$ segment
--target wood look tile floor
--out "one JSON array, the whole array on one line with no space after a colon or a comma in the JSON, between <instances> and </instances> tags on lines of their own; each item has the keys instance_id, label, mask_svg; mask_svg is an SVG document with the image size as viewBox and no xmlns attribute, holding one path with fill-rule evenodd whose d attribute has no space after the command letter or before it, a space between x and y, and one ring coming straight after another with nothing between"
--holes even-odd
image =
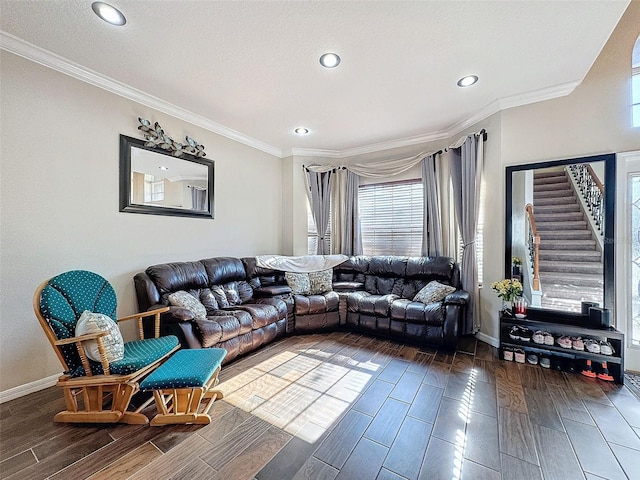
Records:
<instances>
[{"instance_id":1,"label":"wood look tile floor","mask_svg":"<svg viewBox=\"0 0 640 480\"><path fill-rule=\"evenodd\" d=\"M265 480L308 479L332 480L417 479L636 479L640 478L640 403L626 387L559 372L498 360L496 349L474 339L464 338L455 353L411 346L353 333L329 333L285 338L223 368L220 386L226 396L212 407L213 423L207 426L171 426L85 425L55 424L51 417L63 407L62 392L54 387L0 405L0 477L4 479L212 479Z\"/></svg>"}]
</instances>

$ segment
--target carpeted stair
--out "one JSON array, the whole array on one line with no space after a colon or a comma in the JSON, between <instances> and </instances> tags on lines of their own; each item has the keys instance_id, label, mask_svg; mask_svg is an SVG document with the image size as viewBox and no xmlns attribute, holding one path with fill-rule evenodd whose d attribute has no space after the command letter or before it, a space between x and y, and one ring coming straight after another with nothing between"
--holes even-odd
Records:
<instances>
[{"instance_id":1,"label":"carpeted stair","mask_svg":"<svg viewBox=\"0 0 640 480\"><path fill-rule=\"evenodd\" d=\"M603 269L601 253L591 231L569 178L564 170L542 172L534 174L534 215L541 241L539 256L540 262L540 278L543 292L542 307L580 311L582 301L601 302L603 289Z\"/></svg>"}]
</instances>

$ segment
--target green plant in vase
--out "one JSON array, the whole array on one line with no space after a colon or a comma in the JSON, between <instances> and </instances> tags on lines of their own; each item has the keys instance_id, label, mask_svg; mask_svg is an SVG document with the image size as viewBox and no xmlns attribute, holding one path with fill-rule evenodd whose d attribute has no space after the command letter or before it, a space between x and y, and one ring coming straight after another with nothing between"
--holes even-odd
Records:
<instances>
[{"instance_id":1,"label":"green plant in vase","mask_svg":"<svg viewBox=\"0 0 640 480\"><path fill-rule=\"evenodd\" d=\"M494 282L490 285L492 289L497 292L498 297L503 300L503 304L502 311L507 314L512 315L512 306L515 299L522 295L523 288L521 282L517 279L505 279L500 281Z\"/></svg>"}]
</instances>

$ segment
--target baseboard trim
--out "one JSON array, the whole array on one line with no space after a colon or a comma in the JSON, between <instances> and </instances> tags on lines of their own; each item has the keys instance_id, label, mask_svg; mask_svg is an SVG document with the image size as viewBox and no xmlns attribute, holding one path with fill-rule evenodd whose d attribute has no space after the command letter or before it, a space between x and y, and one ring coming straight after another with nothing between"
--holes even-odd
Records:
<instances>
[{"instance_id":1,"label":"baseboard trim","mask_svg":"<svg viewBox=\"0 0 640 480\"><path fill-rule=\"evenodd\" d=\"M484 333L480 332L476 333L476 335L477 339L494 347L498 348L500 343L499 344L499 339L490 336Z\"/></svg>"},{"instance_id":2,"label":"baseboard trim","mask_svg":"<svg viewBox=\"0 0 640 480\"><path fill-rule=\"evenodd\" d=\"M49 377L22 385L0 392L0 404L44 389L55 385L60 375L61 374L56 374Z\"/></svg>"}]
</instances>

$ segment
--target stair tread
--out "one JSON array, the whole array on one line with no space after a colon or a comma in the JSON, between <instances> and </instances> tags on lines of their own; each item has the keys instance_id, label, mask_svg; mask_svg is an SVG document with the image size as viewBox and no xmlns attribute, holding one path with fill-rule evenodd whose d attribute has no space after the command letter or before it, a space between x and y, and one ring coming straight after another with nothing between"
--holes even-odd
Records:
<instances>
[{"instance_id":1,"label":"stair tread","mask_svg":"<svg viewBox=\"0 0 640 480\"><path fill-rule=\"evenodd\" d=\"M541 213L535 213L534 216L536 223L547 221L562 221L568 219L584 220L584 216L582 212L578 211L579 212L563 212Z\"/></svg>"},{"instance_id":2,"label":"stair tread","mask_svg":"<svg viewBox=\"0 0 640 480\"><path fill-rule=\"evenodd\" d=\"M575 197L540 197L538 198L534 198L534 211L539 206L552 205L556 205L575 204Z\"/></svg>"},{"instance_id":3,"label":"stair tread","mask_svg":"<svg viewBox=\"0 0 640 480\"><path fill-rule=\"evenodd\" d=\"M567 240L592 239L592 235L590 231L586 230L570 230L568 231L547 231L539 232L542 239L558 240L560 239Z\"/></svg>"},{"instance_id":4,"label":"stair tread","mask_svg":"<svg viewBox=\"0 0 640 480\"><path fill-rule=\"evenodd\" d=\"M540 249L552 248L553 245L558 246L584 246L595 245L597 241L591 239L567 240L556 240L550 241L540 245Z\"/></svg>"},{"instance_id":5,"label":"stair tread","mask_svg":"<svg viewBox=\"0 0 640 480\"><path fill-rule=\"evenodd\" d=\"M603 278L601 274L580 274L576 275L572 274L564 273L555 274L551 272L541 272L540 274L541 282L543 279L546 283L567 285L576 284L581 280L596 280L603 284Z\"/></svg>"},{"instance_id":6,"label":"stair tread","mask_svg":"<svg viewBox=\"0 0 640 480\"><path fill-rule=\"evenodd\" d=\"M573 203L556 205L557 204L547 205L540 205L534 208L534 215L552 213L560 213L573 211L577 212L581 212L580 208L574 201Z\"/></svg>"}]
</instances>

